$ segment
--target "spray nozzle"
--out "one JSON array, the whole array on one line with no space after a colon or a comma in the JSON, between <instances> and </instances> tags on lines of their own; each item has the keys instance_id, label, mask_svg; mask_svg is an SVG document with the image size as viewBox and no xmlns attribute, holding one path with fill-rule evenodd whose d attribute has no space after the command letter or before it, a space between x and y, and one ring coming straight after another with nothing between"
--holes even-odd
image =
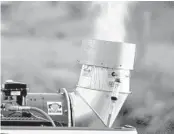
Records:
<instances>
[{"instance_id":1,"label":"spray nozzle","mask_svg":"<svg viewBox=\"0 0 174 134\"><path fill-rule=\"evenodd\" d=\"M116 101L118 98L114 96L111 96L111 100L114 101Z\"/></svg>"},{"instance_id":2,"label":"spray nozzle","mask_svg":"<svg viewBox=\"0 0 174 134\"><path fill-rule=\"evenodd\" d=\"M119 93L120 89L119 85L121 82L120 78L115 78L114 83L113 89L112 93L111 98L112 101L116 101L118 98ZM112 74L115 73L114 71Z\"/></svg>"}]
</instances>

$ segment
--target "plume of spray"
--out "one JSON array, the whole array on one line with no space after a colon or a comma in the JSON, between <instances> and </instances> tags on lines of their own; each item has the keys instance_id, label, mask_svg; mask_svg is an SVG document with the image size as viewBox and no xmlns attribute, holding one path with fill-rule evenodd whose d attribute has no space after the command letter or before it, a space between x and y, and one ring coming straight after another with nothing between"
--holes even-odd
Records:
<instances>
[{"instance_id":1,"label":"plume of spray","mask_svg":"<svg viewBox=\"0 0 174 134\"><path fill-rule=\"evenodd\" d=\"M127 1L123 1L105 2L98 2L98 1L93 3L93 6L99 6L100 12L99 17L98 15L94 25L94 29L93 36L95 39L113 41L118 41L123 42L126 34L125 31L125 26L124 21L127 15L127 9L129 2Z\"/></svg>"}]
</instances>

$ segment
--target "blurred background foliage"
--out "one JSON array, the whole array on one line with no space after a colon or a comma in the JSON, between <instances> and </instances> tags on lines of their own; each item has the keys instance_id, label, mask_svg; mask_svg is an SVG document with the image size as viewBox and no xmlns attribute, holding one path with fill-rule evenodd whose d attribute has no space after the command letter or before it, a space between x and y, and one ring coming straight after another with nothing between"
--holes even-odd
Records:
<instances>
[{"instance_id":1,"label":"blurred background foliage","mask_svg":"<svg viewBox=\"0 0 174 134\"><path fill-rule=\"evenodd\" d=\"M21 2L2 2L1 5L1 83L8 79L11 79L28 83L31 92L53 92L62 87L68 88L69 91L72 91L77 83L80 71L80 65L78 65L76 61L79 57L80 45L80 40L83 39L90 38L94 29L94 24L96 19L100 13L100 5L93 7L91 2L65 2L56 1L40 2L28 2L30 1ZM150 2L133 2L127 7L128 16L125 20L126 34L125 41L128 42L137 44L137 52L135 68L132 72L131 83L132 94L128 98L121 111L118 118L115 123L115 126L129 124L137 127L139 133L144 134L156 134L163 133L170 134L174 133L174 70L174 2L170 1ZM117 16L116 12L113 17Z\"/></svg>"}]
</instances>

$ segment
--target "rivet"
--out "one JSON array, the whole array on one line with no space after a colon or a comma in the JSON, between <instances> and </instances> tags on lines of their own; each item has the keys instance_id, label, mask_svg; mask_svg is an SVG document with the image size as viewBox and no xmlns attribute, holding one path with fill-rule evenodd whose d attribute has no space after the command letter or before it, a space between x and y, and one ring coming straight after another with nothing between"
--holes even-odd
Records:
<instances>
[{"instance_id":1,"label":"rivet","mask_svg":"<svg viewBox=\"0 0 174 134\"><path fill-rule=\"evenodd\" d=\"M65 111L64 109L64 113L67 113L68 112L67 108Z\"/></svg>"}]
</instances>

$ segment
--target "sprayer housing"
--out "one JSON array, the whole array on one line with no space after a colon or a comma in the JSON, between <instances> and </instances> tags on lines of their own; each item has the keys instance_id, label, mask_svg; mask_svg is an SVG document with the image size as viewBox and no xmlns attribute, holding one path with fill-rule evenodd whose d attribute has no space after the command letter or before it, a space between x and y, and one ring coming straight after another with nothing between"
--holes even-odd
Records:
<instances>
[{"instance_id":1,"label":"sprayer housing","mask_svg":"<svg viewBox=\"0 0 174 134\"><path fill-rule=\"evenodd\" d=\"M127 97L130 92L130 70L133 69L135 53L135 44L124 43L120 42L116 42L100 40L84 40L82 43L81 55L79 61L82 66L81 72L76 90L70 94L72 100L74 113L74 118L76 126L89 127L112 127L113 124L121 108Z\"/></svg>"}]
</instances>

